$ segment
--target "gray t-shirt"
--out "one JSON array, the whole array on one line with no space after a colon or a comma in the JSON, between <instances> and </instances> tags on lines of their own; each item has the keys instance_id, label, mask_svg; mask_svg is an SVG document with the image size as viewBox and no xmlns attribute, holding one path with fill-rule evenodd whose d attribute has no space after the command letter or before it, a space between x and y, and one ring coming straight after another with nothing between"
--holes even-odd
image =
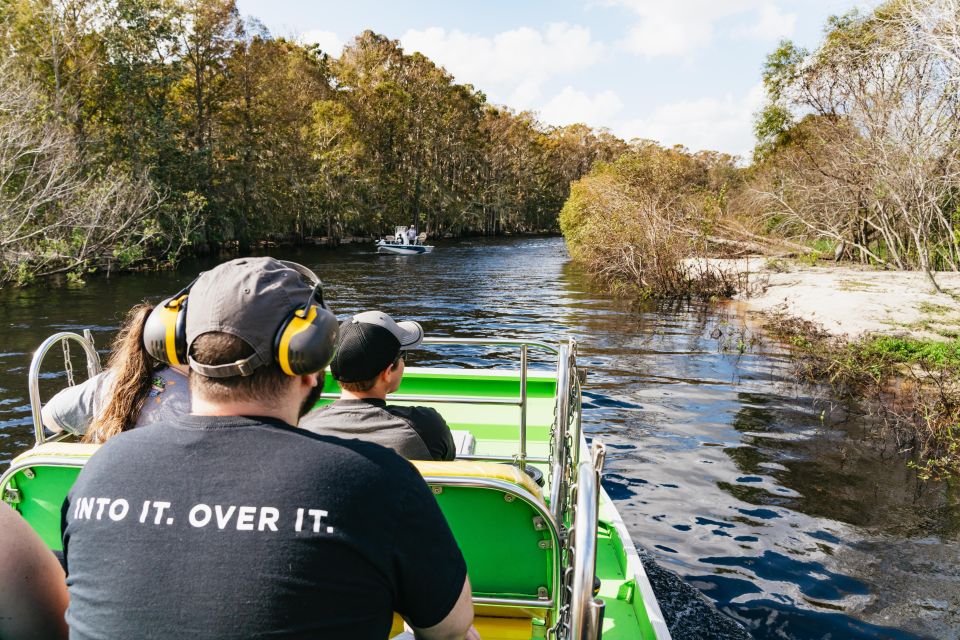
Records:
<instances>
[{"instance_id":1,"label":"gray t-shirt","mask_svg":"<svg viewBox=\"0 0 960 640\"><path fill-rule=\"evenodd\" d=\"M362 399L340 399L333 403L310 412L300 420L299 427L319 434L376 443L391 449L410 460L454 460L456 449L450 429L440 414L434 409L426 407L387 405L383 399L366 398Z\"/></svg>"},{"instance_id":2,"label":"gray t-shirt","mask_svg":"<svg viewBox=\"0 0 960 640\"><path fill-rule=\"evenodd\" d=\"M80 435L84 434L94 417L100 413L106 405L113 390L113 374L109 369L81 383L61 390L44 406L44 414L55 422L61 429ZM154 373L150 391L135 425L139 427L159 421L162 415L177 416L190 413L191 408L187 375L174 368L166 367Z\"/></svg>"}]
</instances>

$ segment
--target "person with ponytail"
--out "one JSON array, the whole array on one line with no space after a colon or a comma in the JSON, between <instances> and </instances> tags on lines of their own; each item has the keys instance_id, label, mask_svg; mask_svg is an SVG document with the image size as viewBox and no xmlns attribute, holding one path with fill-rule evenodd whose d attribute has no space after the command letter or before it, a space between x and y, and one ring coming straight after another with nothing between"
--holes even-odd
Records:
<instances>
[{"instance_id":1,"label":"person with ponytail","mask_svg":"<svg viewBox=\"0 0 960 640\"><path fill-rule=\"evenodd\" d=\"M81 436L84 442L101 443L121 432L157 421L161 415L181 415L190 413L190 402L186 367L169 367L153 359L143 347L143 327L154 306L142 302L130 310L113 344L106 370L82 383L65 389L56 394L42 409L42 420L45 427L56 432L64 430Z\"/></svg>"}]
</instances>

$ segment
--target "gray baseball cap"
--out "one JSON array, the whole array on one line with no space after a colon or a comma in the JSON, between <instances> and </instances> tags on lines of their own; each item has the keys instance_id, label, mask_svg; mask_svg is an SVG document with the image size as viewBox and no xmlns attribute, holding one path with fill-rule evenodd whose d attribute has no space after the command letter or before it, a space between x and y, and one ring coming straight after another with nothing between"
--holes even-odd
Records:
<instances>
[{"instance_id":1,"label":"gray baseball cap","mask_svg":"<svg viewBox=\"0 0 960 640\"><path fill-rule=\"evenodd\" d=\"M353 316L348 322L352 324L359 324L379 326L387 330L398 340L400 350L414 349L421 344L424 336L423 326L414 321L406 321L396 322L388 315L380 311L367 311Z\"/></svg>"},{"instance_id":2,"label":"gray baseball cap","mask_svg":"<svg viewBox=\"0 0 960 640\"><path fill-rule=\"evenodd\" d=\"M186 309L186 335L188 359L191 369L204 376L219 378L250 374L258 367L274 362L274 343L276 334L281 325L295 308L304 305L313 294L313 283L308 282L307 275L273 258L267 257L252 257L232 260L203 273L191 288ZM231 334L245 341L254 351L252 355L238 362L215 365L197 362L189 356L192 344L197 337L210 332L221 332Z\"/></svg>"}]
</instances>

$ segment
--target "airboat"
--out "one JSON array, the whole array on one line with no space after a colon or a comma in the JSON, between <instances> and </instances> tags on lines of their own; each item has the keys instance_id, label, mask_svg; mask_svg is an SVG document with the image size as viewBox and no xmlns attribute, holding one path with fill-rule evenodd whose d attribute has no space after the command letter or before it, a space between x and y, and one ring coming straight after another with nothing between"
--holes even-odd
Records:
<instances>
[{"instance_id":1,"label":"airboat","mask_svg":"<svg viewBox=\"0 0 960 640\"><path fill-rule=\"evenodd\" d=\"M460 347L488 351L490 361L508 359L506 368L409 367L391 402L433 406L461 436L463 445L454 462L414 462L432 490L465 556L473 592L477 628L484 640L543 639L667 640L671 638L641 561L615 505L600 484L606 449L596 437L588 446L581 427L581 385L586 377L576 364L577 344L572 340L562 344L500 339L426 338L423 345L444 350ZM70 345L83 349L91 377L100 370L99 358L90 336L63 331L46 339L35 354L29 370L29 389L36 445L17 456L0 477L0 497L20 513L52 550L61 550L60 509L80 470L99 445L69 441L68 433L47 437L41 423L40 374L43 357L60 345L68 364ZM328 376L321 404L339 398L337 382ZM532 352L539 352L537 368L528 367ZM391 637L403 629L396 615ZM68 385L73 383L72 365L66 364Z\"/></svg>"},{"instance_id":2,"label":"airboat","mask_svg":"<svg viewBox=\"0 0 960 640\"><path fill-rule=\"evenodd\" d=\"M393 235L388 235L378 240L375 244L378 254L411 255L417 255L426 253L430 253L434 250L434 245L426 245L427 234L423 231L411 242L407 235L408 227L404 226L397 226Z\"/></svg>"}]
</instances>

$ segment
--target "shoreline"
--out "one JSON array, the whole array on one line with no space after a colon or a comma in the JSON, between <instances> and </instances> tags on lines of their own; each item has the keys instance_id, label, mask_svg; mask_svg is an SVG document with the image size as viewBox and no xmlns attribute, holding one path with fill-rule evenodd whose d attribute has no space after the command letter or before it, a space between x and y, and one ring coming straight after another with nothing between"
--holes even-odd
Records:
<instances>
[{"instance_id":1,"label":"shoreline","mask_svg":"<svg viewBox=\"0 0 960 640\"><path fill-rule=\"evenodd\" d=\"M710 260L711 267L727 272L737 272L747 277L748 287L733 297L733 304L747 314L764 316L783 315L815 323L834 336L854 340L868 334L896 335L916 339L948 341L960 337L960 302L947 293L937 293L924 273L915 271L886 271L832 264L812 266L792 261L751 258L731 260ZM960 272L938 272L934 276L942 290L960 293Z\"/></svg>"}]
</instances>

